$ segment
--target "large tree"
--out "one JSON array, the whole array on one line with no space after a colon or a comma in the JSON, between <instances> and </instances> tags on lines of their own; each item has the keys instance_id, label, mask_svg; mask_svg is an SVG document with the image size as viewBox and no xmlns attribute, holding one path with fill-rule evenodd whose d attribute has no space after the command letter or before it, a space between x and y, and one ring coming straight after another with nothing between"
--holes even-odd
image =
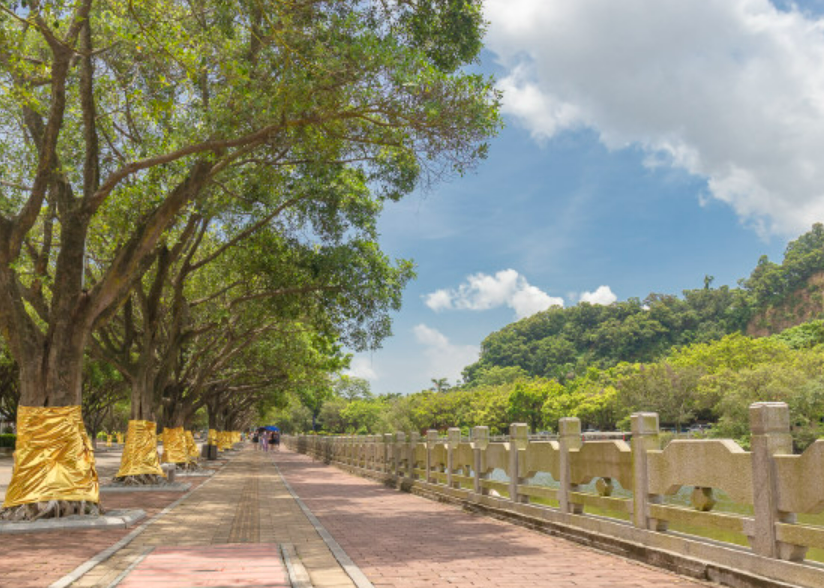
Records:
<instances>
[{"instance_id":1,"label":"large tree","mask_svg":"<svg viewBox=\"0 0 824 588\"><path fill-rule=\"evenodd\" d=\"M115 313L137 280L152 266L165 235L182 221L182 214L225 185L232 193L248 174L274 185L287 185L296 165L345 165L358 172L376 200L400 198L421 183L468 169L484 152L484 141L497 127L497 96L488 81L458 69L478 55L482 27L479 0L430 0L378 3L355 0L212 0L131 2L79 0L69 2L30 0L0 4L0 160L4 169L0 199L0 329L20 367L21 405L29 407L80 406L83 353L92 330ZM111 218L117 218L123 231L87 273L86 242ZM263 195L249 206L278 206ZM27 474L25 463L15 471L16 479Z\"/></svg>"}]
</instances>

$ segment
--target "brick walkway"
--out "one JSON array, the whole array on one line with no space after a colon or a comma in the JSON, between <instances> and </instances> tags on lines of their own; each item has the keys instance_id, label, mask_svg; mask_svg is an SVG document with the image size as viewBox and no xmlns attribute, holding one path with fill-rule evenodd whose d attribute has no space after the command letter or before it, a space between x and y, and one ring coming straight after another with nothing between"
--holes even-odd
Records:
<instances>
[{"instance_id":1,"label":"brick walkway","mask_svg":"<svg viewBox=\"0 0 824 588\"><path fill-rule=\"evenodd\" d=\"M202 547L164 547L155 549L119 584L119 588L187 588L205 586L232 586L264 588L292 588L276 545L241 545Z\"/></svg>"},{"instance_id":2,"label":"brick walkway","mask_svg":"<svg viewBox=\"0 0 824 588\"><path fill-rule=\"evenodd\" d=\"M281 586L286 584L276 547L290 543L315 588L355 588L353 583L282 481L273 460L294 491L376 588L487 588L509 586L516 588L607 588L696 588L707 585L492 519L463 512L457 508L387 488L286 450L265 454L247 449L184 498L176 507L151 524L130 543L71 585L79 588L106 587L118 580L122 588L141 586ZM4 537L0 553L0 586L45 587L130 531L90 531ZM141 494L107 495L106 503L111 509L121 502L138 503L152 514L181 495Z\"/></svg>"},{"instance_id":3,"label":"brick walkway","mask_svg":"<svg viewBox=\"0 0 824 588\"><path fill-rule=\"evenodd\" d=\"M99 552L113 544L129 533L132 529L89 529L91 530L7 535L0 536L0 588L44 588L67 574ZM110 510L140 508L147 512L147 517L152 517L181 496L180 492L107 494L103 496L104 507ZM204 479L189 478L194 487L199 485Z\"/></svg>"},{"instance_id":4,"label":"brick walkway","mask_svg":"<svg viewBox=\"0 0 824 588\"><path fill-rule=\"evenodd\" d=\"M152 554L161 553L169 548L198 547L207 551L219 546L233 545L233 549L241 549L244 543L249 555L277 544L294 544L301 563L306 567L313 585L318 588L353 588L353 584L285 487L268 457L262 453L248 449L235 457L205 485L190 494L171 511L151 525L133 541L108 560L94 568L71 586L76 587L107 587L130 567L135 566L120 586L137 586L142 584L132 582L133 574L141 574L152 565ZM270 585L227 582L200 584L200 579L194 572L188 580L179 578L185 586L210 585ZM244 555L234 563L243 562Z\"/></svg>"},{"instance_id":5,"label":"brick walkway","mask_svg":"<svg viewBox=\"0 0 824 588\"><path fill-rule=\"evenodd\" d=\"M509 586L515 588L662 588L671 587L696 588L709 585L586 548L580 545L477 515L468 514L457 508L391 489L290 452L279 452L274 458L282 473L297 494L377 588L477 588Z\"/></svg>"}]
</instances>

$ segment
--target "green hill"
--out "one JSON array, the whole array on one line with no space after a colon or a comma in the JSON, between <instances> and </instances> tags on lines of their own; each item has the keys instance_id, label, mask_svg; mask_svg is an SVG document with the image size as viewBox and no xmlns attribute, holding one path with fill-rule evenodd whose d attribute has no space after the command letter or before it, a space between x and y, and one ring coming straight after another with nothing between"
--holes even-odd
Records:
<instances>
[{"instance_id":1,"label":"green hill","mask_svg":"<svg viewBox=\"0 0 824 588\"><path fill-rule=\"evenodd\" d=\"M607 368L622 362L652 362L668 354L674 347L717 340L728 334L739 332L757 336L765 336L824 316L824 226L816 223L810 231L788 244L781 264L776 264L763 255L750 276L741 280L738 288L711 288L709 278L705 288L683 291L680 296L668 294L651 294L644 300L632 299L605 307L584 303L568 308L553 308L509 325L487 336L482 343L480 360L464 369L464 380L471 385L492 367L518 367L531 376L559 379L562 383L584 373L589 367Z\"/></svg>"}]
</instances>

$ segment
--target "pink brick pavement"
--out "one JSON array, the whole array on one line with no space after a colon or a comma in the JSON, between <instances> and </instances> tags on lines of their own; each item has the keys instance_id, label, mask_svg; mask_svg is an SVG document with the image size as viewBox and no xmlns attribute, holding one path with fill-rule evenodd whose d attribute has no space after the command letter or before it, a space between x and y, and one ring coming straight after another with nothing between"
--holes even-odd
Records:
<instances>
[{"instance_id":1,"label":"pink brick pavement","mask_svg":"<svg viewBox=\"0 0 824 588\"><path fill-rule=\"evenodd\" d=\"M119 583L119 588L184 588L214 586L229 587L290 588L290 584L276 544L239 544L204 547L158 547L139 563L123 582Z\"/></svg>"},{"instance_id":2,"label":"pink brick pavement","mask_svg":"<svg viewBox=\"0 0 824 588\"><path fill-rule=\"evenodd\" d=\"M10 535L0 535L0 588L43 588L67 574L102 550L110 546L132 531L131 529L96 529ZM180 492L136 493L104 494L102 498L105 509L110 510L139 508L146 511L148 519L182 496ZM205 478L188 478L193 489L203 482Z\"/></svg>"},{"instance_id":3,"label":"pink brick pavement","mask_svg":"<svg viewBox=\"0 0 824 588\"><path fill-rule=\"evenodd\" d=\"M478 515L466 513L457 508L391 489L287 451L282 451L273 456L282 473L298 495L377 588L582 588L696 588L709 585L559 539Z\"/></svg>"}]
</instances>

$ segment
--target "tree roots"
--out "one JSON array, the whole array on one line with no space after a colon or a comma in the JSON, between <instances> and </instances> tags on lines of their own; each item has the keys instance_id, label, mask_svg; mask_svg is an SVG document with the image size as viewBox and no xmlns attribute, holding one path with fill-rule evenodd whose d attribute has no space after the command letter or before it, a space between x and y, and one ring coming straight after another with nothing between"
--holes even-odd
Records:
<instances>
[{"instance_id":1,"label":"tree roots","mask_svg":"<svg viewBox=\"0 0 824 588\"><path fill-rule=\"evenodd\" d=\"M161 485L168 483L164 476L157 474L142 474L140 475L135 475L116 477L113 478L113 484L120 486L136 486Z\"/></svg>"},{"instance_id":2,"label":"tree roots","mask_svg":"<svg viewBox=\"0 0 824 588\"><path fill-rule=\"evenodd\" d=\"M202 469L197 461L188 461L190 462L176 464L177 471L186 472L194 472L199 471Z\"/></svg>"},{"instance_id":3,"label":"tree roots","mask_svg":"<svg viewBox=\"0 0 824 588\"><path fill-rule=\"evenodd\" d=\"M34 521L42 519L52 519L78 515L98 516L104 513L103 508L97 502L51 500L20 505L0 510L0 520L11 521Z\"/></svg>"}]
</instances>

